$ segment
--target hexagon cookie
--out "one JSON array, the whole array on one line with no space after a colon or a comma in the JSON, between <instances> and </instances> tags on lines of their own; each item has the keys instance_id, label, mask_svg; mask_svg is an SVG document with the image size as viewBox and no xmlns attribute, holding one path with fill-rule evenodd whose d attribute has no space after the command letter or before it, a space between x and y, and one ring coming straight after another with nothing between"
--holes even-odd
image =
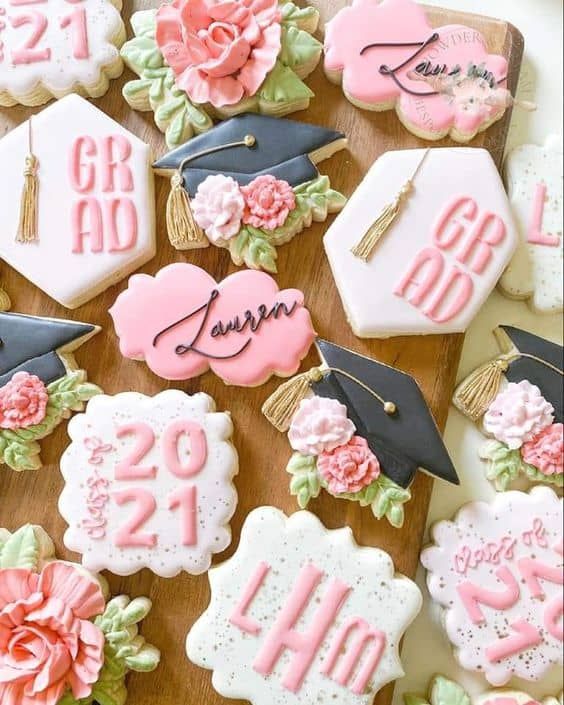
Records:
<instances>
[{"instance_id":1,"label":"hexagon cookie","mask_svg":"<svg viewBox=\"0 0 564 705\"><path fill-rule=\"evenodd\" d=\"M11 132L0 143L0 158L3 166L0 176L3 210L3 236L0 241L0 257L59 303L69 308L80 306L151 259L156 251L152 162L149 146L87 101L75 95L70 95L49 107ZM29 148L30 132L33 152L38 161L37 178L37 240L21 243L17 240L24 167Z\"/></svg>"},{"instance_id":2,"label":"hexagon cookie","mask_svg":"<svg viewBox=\"0 0 564 705\"><path fill-rule=\"evenodd\" d=\"M515 250L518 238L509 203L500 177L489 153L482 149L459 148L393 151L385 153L375 163L324 237L325 248L347 317L354 332L358 337L381 338L402 335L464 332L494 287ZM357 254L360 244L365 244L369 233L381 233L361 255Z\"/></svg>"}]
</instances>

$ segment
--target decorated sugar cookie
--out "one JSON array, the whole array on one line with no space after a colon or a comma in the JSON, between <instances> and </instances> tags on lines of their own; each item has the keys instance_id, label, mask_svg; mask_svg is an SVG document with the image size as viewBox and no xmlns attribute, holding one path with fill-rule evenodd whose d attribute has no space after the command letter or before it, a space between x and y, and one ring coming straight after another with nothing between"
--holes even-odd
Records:
<instances>
[{"instance_id":1,"label":"decorated sugar cookie","mask_svg":"<svg viewBox=\"0 0 564 705\"><path fill-rule=\"evenodd\" d=\"M346 146L345 134L317 126L254 114L245 114L230 119L163 156L154 165L157 173L172 176L170 197L167 206L167 224L172 244L179 250L206 247L211 244L228 249L235 264L276 272L277 247L288 242L314 221L323 222L332 213L340 211L345 203L345 197L330 187L329 178L320 174L315 165Z\"/></svg>"},{"instance_id":2,"label":"decorated sugar cookie","mask_svg":"<svg viewBox=\"0 0 564 705\"><path fill-rule=\"evenodd\" d=\"M175 0L170 4L163 4L156 10L134 12L131 22L135 37L123 46L121 53L126 64L139 78L124 85L123 95L132 108L143 111L154 111L156 125L165 135L170 149L181 145L193 136L213 127L212 117L222 119L240 113L250 111L278 117L307 108L314 94L303 81L316 67L322 54L322 46L313 36L319 21L319 12L311 7L299 7L292 2L272 0Z\"/></svg>"},{"instance_id":3,"label":"decorated sugar cookie","mask_svg":"<svg viewBox=\"0 0 564 705\"><path fill-rule=\"evenodd\" d=\"M480 450L480 455L487 463L487 477L494 482L497 489L503 491L521 476L525 476L532 482L549 483L561 488L564 484L563 367L563 350L561 346L519 329L508 326L501 326L494 331L503 353L480 367L463 380L455 391L453 402L461 412L480 424L489 439Z\"/></svg>"},{"instance_id":4,"label":"decorated sugar cookie","mask_svg":"<svg viewBox=\"0 0 564 705\"><path fill-rule=\"evenodd\" d=\"M155 374L169 380L184 380L199 376L210 369L228 384L243 386L258 386L274 375L289 376L295 373L315 338L310 315L305 307L303 293L294 289L279 290L275 280L268 274L251 270L240 271L229 276L219 283L209 274L197 266L185 263L176 263L161 269L155 277L143 274L132 276L128 289L121 294L110 311L119 340L120 350L125 357L144 361Z\"/></svg>"},{"instance_id":5,"label":"decorated sugar cookie","mask_svg":"<svg viewBox=\"0 0 564 705\"><path fill-rule=\"evenodd\" d=\"M562 232L563 210L563 153L562 136L551 136L543 147L527 144L512 151L505 160L505 178L511 202L520 232L520 246L500 281L501 290L512 298L527 299L534 310L540 313L557 313L563 310L563 241Z\"/></svg>"},{"instance_id":6,"label":"decorated sugar cookie","mask_svg":"<svg viewBox=\"0 0 564 705\"><path fill-rule=\"evenodd\" d=\"M423 139L436 140L449 136L458 142L467 142L501 118L513 101L506 87L508 64L504 57L490 53L485 39L477 30L461 25L451 25L433 28L426 16L424 8L412 0L353 0L352 5L341 9L327 25L325 39L325 72L331 81L342 84L345 95L354 104L364 109L380 111L394 109L407 129Z\"/></svg>"},{"instance_id":7,"label":"decorated sugar cookie","mask_svg":"<svg viewBox=\"0 0 564 705\"><path fill-rule=\"evenodd\" d=\"M222 552L231 542L229 522L236 509L237 496L233 481L238 469L237 454L231 441L233 429L229 413L216 412L212 398L202 393L191 396L176 390L169 390L152 397L132 392L96 397L87 407L86 412L74 418L68 428L72 443L61 458L61 471L66 482L59 501L60 512L69 525L64 537L66 547L81 554L83 565L92 570L107 569L119 575L128 575L146 567L162 577L171 577L183 570L198 575L209 568L212 554Z\"/></svg>"},{"instance_id":8,"label":"decorated sugar cookie","mask_svg":"<svg viewBox=\"0 0 564 705\"><path fill-rule=\"evenodd\" d=\"M455 656L463 668L482 673L493 686L504 686L513 676L535 682L547 675L551 667L563 667L563 584L564 578L562 532L563 519L562 502L549 487L535 487L529 494L514 491L496 495L492 503L475 502L465 505L452 521L439 522L432 530L434 544L422 552L422 562L428 571L427 582L432 599L442 607L444 626L455 651Z\"/></svg>"},{"instance_id":9,"label":"decorated sugar cookie","mask_svg":"<svg viewBox=\"0 0 564 705\"><path fill-rule=\"evenodd\" d=\"M39 441L47 436L64 420L70 417L72 412L82 410L84 403L102 391L86 380L86 372L77 366L72 353L101 329L94 325L63 320L29 316L21 314L0 312L0 463L18 471L41 468Z\"/></svg>"},{"instance_id":10,"label":"decorated sugar cookie","mask_svg":"<svg viewBox=\"0 0 564 705\"><path fill-rule=\"evenodd\" d=\"M102 96L108 89L110 80L121 75L124 66L118 50L126 39L125 28L120 14L122 7L122 0L96 0L88 2L84 0L3 0L0 4L0 106L11 106L17 104L32 106L43 104L53 98L60 98L70 93L77 93L94 98Z\"/></svg>"},{"instance_id":11,"label":"decorated sugar cookie","mask_svg":"<svg viewBox=\"0 0 564 705\"><path fill-rule=\"evenodd\" d=\"M0 242L0 257L63 306L77 308L151 259L156 251L153 178L150 147L85 99L73 95L55 103L5 136L0 142L0 154L3 166L0 176L0 187L3 194L3 236ZM34 183L33 191L29 192L30 173Z\"/></svg>"},{"instance_id":12,"label":"decorated sugar cookie","mask_svg":"<svg viewBox=\"0 0 564 705\"><path fill-rule=\"evenodd\" d=\"M254 705L297 705L325 701L348 705L372 702L374 695L386 684L403 675L398 650L401 637L420 609L421 595L416 585L404 576L395 575L391 558L383 550L357 546L349 528L328 531L312 513L301 511L289 517L273 507L261 507L248 516L242 531L240 546L233 558L210 571L211 601L207 610L191 629L187 639L187 655L192 662L213 672L213 686L223 697L247 699Z\"/></svg>"},{"instance_id":13,"label":"decorated sugar cookie","mask_svg":"<svg viewBox=\"0 0 564 705\"><path fill-rule=\"evenodd\" d=\"M286 468L291 477L290 490L303 510L324 489L336 498L359 502L363 506L369 506L377 519L386 518L394 527L401 527L404 520L404 504L412 498L409 489L418 467L453 484L458 484L458 477L436 425L419 387L413 378L398 370L324 340L318 340L316 345L322 364L283 384L264 404L263 413L279 430L288 432L288 440L294 452Z\"/></svg>"},{"instance_id":14,"label":"decorated sugar cookie","mask_svg":"<svg viewBox=\"0 0 564 705\"><path fill-rule=\"evenodd\" d=\"M127 699L126 678L129 671L147 672L156 669L161 654L140 635L138 625L151 611L151 601L145 597L130 598L124 594L110 600L106 581L102 577L89 572L81 566L56 559L54 543L41 527L27 524L13 533L0 527L0 702L4 705L78 705L125 705Z\"/></svg>"},{"instance_id":15,"label":"decorated sugar cookie","mask_svg":"<svg viewBox=\"0 0 564 705\"><path fill-rule=\"evenodd\" d=\"M464 332L494 287L515 250L518 238L507 197L493 160L487 151L475 148L442 148L438 149L392 151L384 154L377 160L325 235L324 245L349 323L357 337L380 338L400 335Z\"/></svg>"},{"instance_id":16,"label":"decorated sugar cookie","mask_svg":"<svg viewBox=\"0 0 564 705\"><path fill-rule=\"evenodd\" d=\"M410 693L403 696L405 705L562 705L562 692L559 697L547 697L540 702L526 693L514 690L504 689L491 690L473 698L461 685L441 675L437 675L432 680L429 686L428 697L423 697Z\"/></svg>"}]
</instances>

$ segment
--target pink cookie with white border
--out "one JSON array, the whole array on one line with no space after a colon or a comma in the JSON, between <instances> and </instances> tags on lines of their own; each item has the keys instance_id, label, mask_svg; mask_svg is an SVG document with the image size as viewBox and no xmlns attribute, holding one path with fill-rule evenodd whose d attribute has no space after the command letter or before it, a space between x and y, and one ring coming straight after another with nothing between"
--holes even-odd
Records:
<instances>
[{"instance_id":1,"label":"pink cookie with white border","mask_svg":"<svg viewBox=\"0 0 564 705\"><path fill-rule=\"evenodd\" d=\"M237 454L231 440L233 430L230 413L215 411L215 403L208 395L201 393L190 396L178 390L167 390L153 397L131 392L99 397L68 426L72 442L61 459L61 471L66 483L59 500L60 512L69 525L64 537L66 548L82 554L83 566L95 571L107 569L119 575L129 575L146 567L162 577L171 577L183 570L198 575L208 570L213 554L223 551L231 542L229 523L237 504L237 494L232 481L238 470Z\"/></svg>"},{"instance_id":2,"label":"pink cookie with white border","mask_svg":"<svg viewBox=\"0 0 564 705\"><path fill-rule=\"evenodd\" d=\"M128 289L119 296L110 311L120 343L120 350L125 357L145 361L154 373L168 380L185 380L199 376L210 369L226 383L241 386L257 386L268 380L271 375L289 376L295 373L315 338L310 315L304 304L303 293L295 289L280 290L275 280L266 273L251 270L236 272L219 283L203 269L187 263L176 263L161 269L155 277L143 274L132 276Z\"/></svg>"},{"instance_id":3,"label":"pink cookie with white border","mask_svg":"<svg viewBox=\"0 0 564 705\"><path fill-rule=\"evenodd\" d=\"M461 25L451 25L435 28L430 24L423 7L411 0L353 0L352 5L341 9L327 25L325 41L325 72L331 81L342 84L345 95L354 105L369 110L382 111L395 109L401 122L414 134L424 139L437 140L449 136L458 142L468 142L503 116L506 108L514 102L506 88L507 62L504 57L489 52L485 38L477 30Z\"/></svg>"},{"instance_id":4,"label":"pink cookie with white border","mask_svg":"<svg viewBox=\"0 0 564 705\"><path fill-rule=\"evenodd\" d=\"M515 676L529 681L538 681L563 664L563 584L564 580L562 530L563 520L562 500L548 487L536 487L530 493L512 492L497 495L492 503L476 502L465 505L452 521L441 521L432 528L433 545L423 551L421 561L428 571L427 582L432 599L443 608L443 623L460 665L466 669L482 673L493 686L503 686Z\"/></svg>"}]
</instances>

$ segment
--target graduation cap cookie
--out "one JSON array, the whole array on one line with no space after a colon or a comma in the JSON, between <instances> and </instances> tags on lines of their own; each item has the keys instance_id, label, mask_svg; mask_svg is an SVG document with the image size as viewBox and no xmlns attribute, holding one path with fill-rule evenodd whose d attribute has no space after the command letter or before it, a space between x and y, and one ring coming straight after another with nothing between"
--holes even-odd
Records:
<instances>
[{"instance_id":1,"label":"graduation cap cookie","mask_svg":"<svg viewBox=\"0 0 564 705\"><path fill-rule=\"evenodd\" d=\"M562 487L564 478L564 428L562 423L563 403L563 347L521 329L509 326L501 326L494 331L503 353L478 368L462 381L455 391L453 402L456 407L473 421L480 422L484 431L491 438L480 451L481 458L488 461L487 477L495 483L497 489L503 491L522 473L532 481L547 483Z\"/></svg>"},{"instance_id":2,"label":"graduation cap cookie","mask_svg":"<svg viewBox=\"0 0 564 705\"><path fill-rule=\"evenodd\" d=\"M370 505L375 516L379 519L385 515L392 525L401 527L404 517L403 504L411 498L409 487L417 470L422 469L435 476L457 485L458 478L441 436L420 389L412 377L396 369L324 340L318 340L316 344L322 364L280 386L263 406L263 413L280 431L287 431L290 443L295 452L286 469L292 475L291 490L303 509L323 488L336 497L360 502L364 506Z\"/></svg>"},{"instance_id":3,"label":"graduation cap cookie","mask_svg":"<svg viewBox=\"0 0 564 705\"><path fill-rule=\"evenodd\" d=\"M346 200L344 196L330 187L329 178L319 173L316 165L346 146L346 138L343 133L314 125L248 113L230 119L173 150L155 162L154 167L158 174L171 176L171 191L167 205L167 226L171 243L178 249L203 248L211 244L228 249L235 264L276 272L276 247L289 241L314 221L323 222L329 214L341 210Z\"/></svg>"},{"instance_id":4,"label":"graduation cap cookie","mask_svg":"<svg viewBox=\"0 0 564 705\"><path fill-rule=\"evenodd\" d=\"M85 371L78 368L72 353L101 329L97 325L11 313L0 312L0 464L4 463L16 470L36 469L41 467L39 440L49 435L60 422L70 416L72 412L82 410L84 403L101 391L97 386L87 383Z\"/></svg>"}]
</instances>

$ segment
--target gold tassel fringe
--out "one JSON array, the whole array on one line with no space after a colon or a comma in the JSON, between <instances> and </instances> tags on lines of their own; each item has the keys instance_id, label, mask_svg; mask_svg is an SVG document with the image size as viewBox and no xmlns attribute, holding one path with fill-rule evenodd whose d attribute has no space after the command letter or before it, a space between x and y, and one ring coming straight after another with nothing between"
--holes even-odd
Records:
<instances>
[{"instance_id":1,"label":"gold tassel fringe","mask_svg":"<svg viewBox=\"0 0 564 705\"><path fill-rule=\"evenodd\" d=\"M320 381L323 377L323 373L320 367L315 367L306 372L295 376L280 385L264 403L262 407L262 412L272 425L282 432L287 431L300 402L306 397L312 383Z\"/></svg>"},{"instance_id":2,"label":"gold tassel fringe","mask_svg":"<svg viewBox=\"0 0 564 705\"><path fill-rule=\"evenodd\" d=\"M8 295L4 289L0 287L0 311L8 311L11 307L11 301Z\"/></svg>"},{"instance_id":3,"label":"gold tassel fringe","mask_svg":"<svg viewBox=\"0 0 564 705\"><path fill-rule=\"evenodd\" d=\"M34 242L38 240L37 222L38 200L38 186L37 171L38 163L37 159L33 154L29 154L25 159L24 182L21 197L19 224L16 239L17 242L24 243Z\"/></svg>"},{"instance_id":4,"label":"gold tassel fringe","mask_svg":"<svg viewBox=\"0 0 564 705\"><path fill-rule=\"evenodd\" d=\"M183 177L177 170L171 178L171 188L166 207L166 220L168 235L172 246L178 250L198 249L209 246L209 242L204 233L195 220L191 209L188 195L183 187Z\"/></svg>"},{"instance_id":5,"label":"gold tassel fringe","mask_svg":"<svg viewBox=\"0 0 564 705\"><path fill-rule=\"evenodd\" d=\"M491 403L498 394L503 374L509 368L509 359L505 357L500 357L483 365L472 372L456 389L453 398L454 405L463 413L476 423L486 411Z\"/></svg>"},{"instance_id":6,"label":"gold tassel fringe","mask_svg":"<svg viewBox=\"0 0 564 705\"><path fill-rule=\"evenodd\" d=\"M373 224L369 228L361 240L351 250L352 254L366 262L370 259L380 239L393 223L399 212L403 201L410 193L412 189L412 181L408 180L393 202L386 206Z\"/></svg>"}]
</instances>

